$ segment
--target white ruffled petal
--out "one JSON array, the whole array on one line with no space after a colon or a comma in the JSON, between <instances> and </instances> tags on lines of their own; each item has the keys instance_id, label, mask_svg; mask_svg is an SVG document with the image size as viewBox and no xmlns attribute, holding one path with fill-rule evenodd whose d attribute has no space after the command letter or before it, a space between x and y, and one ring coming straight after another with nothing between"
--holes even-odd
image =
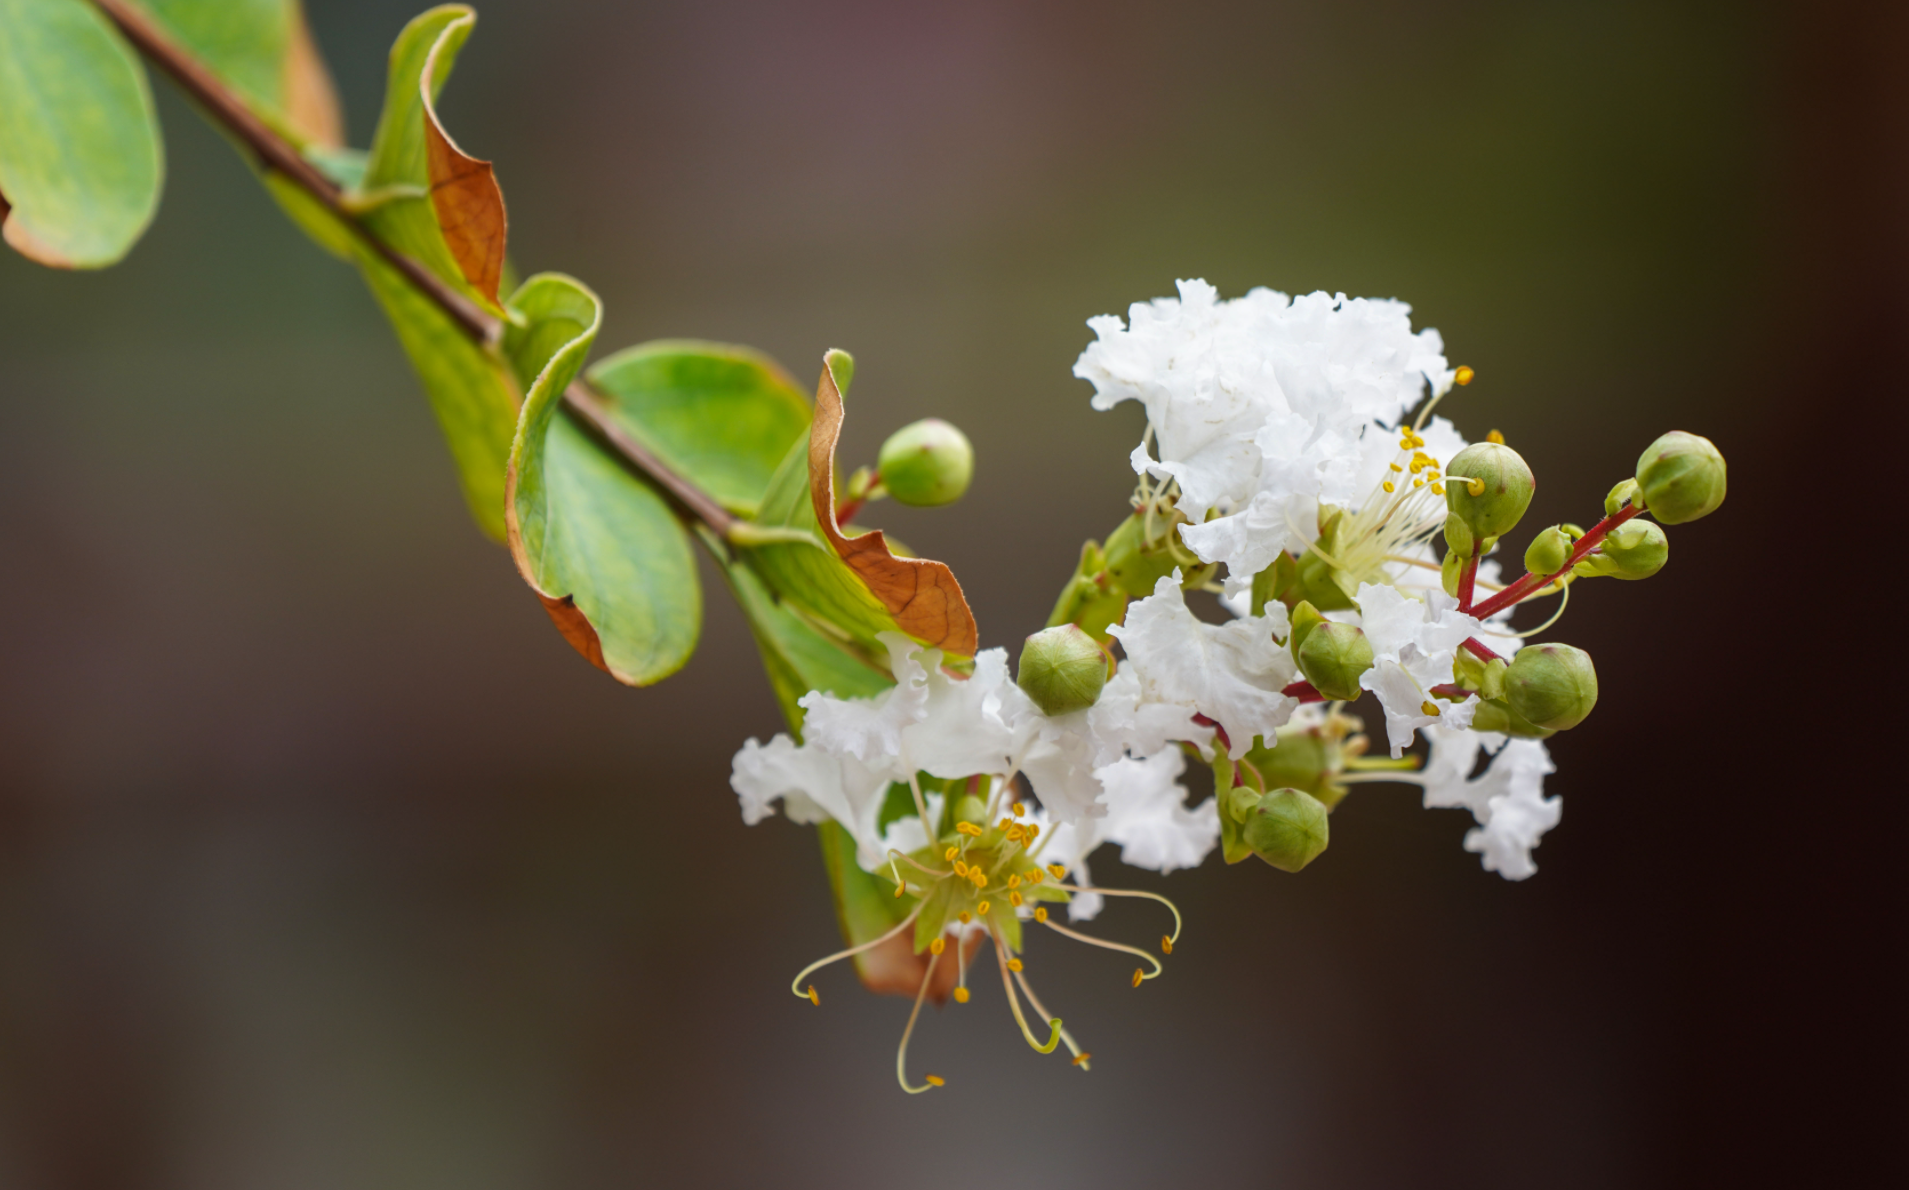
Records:
<instances>
[{"instance_id":1,"label":"white ruffled petal","mask_svg":"<svg viewBox=\"0 0 1909 1190\"><path fill-rule=\"evenodd\" d=\"M1153 595L1129 605L1125 623L1110 630L1120 639L1147 701L1185 706L1219 723L1227 734L1234 759L1244 755L1257 735L1269 738L1287 721L1298 700L1280 693L1297 671L1290 652L1273 638L1284 625L1284 608L1268 609L1269 614L1212 626L1199 621L1186 607L1177 574L1159 579Z\"/></svg>"},{"instance_id":2,"label":"white ruffled petal","mask_svg":"<svg viewBox=\"0 0 1909 1190\"><path fill-rule=\"evenodd\" d=\"M1175 748L1144 760L1122 759L1096 772L1105 791L1100 798L1107 811L1099 830L1103 840L1122 846L1121 860L1128 865L1166 873L1181 868L1197 867L1217 845L1220 829L1216 802L1210 798L1192 809L1186 805L1187 790L1177 781L1186 766L1183 755Z\"/></svg>"}]
</instances>

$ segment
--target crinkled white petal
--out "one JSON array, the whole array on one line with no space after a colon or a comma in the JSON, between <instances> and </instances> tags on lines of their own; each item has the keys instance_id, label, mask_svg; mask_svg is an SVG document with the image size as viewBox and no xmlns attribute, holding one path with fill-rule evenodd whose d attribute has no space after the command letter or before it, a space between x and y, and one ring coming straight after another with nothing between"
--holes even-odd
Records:
<instances>
[{"instance_id":1,"label":"crinkled white petal","mask_svg":"<svg viewBox=\"0 0 1909 1190\"><path fill-rule=\"evenodd\" d=\"M773 803L781 798L790 817L799 822L814 822L824 815L848 829L858 844L858 860L872 871L882 855L880 837L873 828L888 781L872 773L853 757L836 755L812 744L797 745L787 734L779 734L765 746L750 738L732 760L732 787L738 794L745 822L753 825L774 813Z\"/></svg>"},{"instance_id":2,"label":"crinkled white petal","mask_svg":"<svg viewBox=\"0 0 1909 1190\"><path fill-rule=\"evenodd\" d=\"M1290 652L1274 639L1286 629L1284 606L1268 607L1268 614L1214 626L1200 621L1186 608L1177 573L1160 579L1152 595L1129 606L1125 623L1110 630L1120 639L1147 701L1183 705L1219 723L1226 731L1234 759L1244 755L1257 734L1270 738L1289 717L1298 700L1280 693L1297 671Z\"/></svg>"},{"instance_id":3,"label":"crinkled white petal","mask_svg":"<svg viewBox=\"0 0 1909 1190\"><path fill-rule=\"evenodd\" d=\"M1374 665L1361 677L1360 686L1376 695L1384 711L1391 754L1396 758L1412 743L1417 729L1439 721L1452 728L1468 728L1478 703L1475 695L1455 703L1433 698L1431 688L1453 682L1455 652L1460 643L1481 629L1478 619L1458 611L1455 601L1441 591L1426 591L1423 599L1415 599L1390 586L1363 583L1357 593L1361 625L1374 652ZM1428 715L1423 708L1429 703L1439 711Z\"/></svg>"},{"instance_id":4,"label":"crinkled white petal","mask_svg":"<svg viewBox=\"0 0 1909 1190\"><path fill-rule=\"evenodd\" d=\"M1468 832L1464 841L1465 848L1481 855L1483 867L1512 880L1524 880L1538 871L1530 853L1539 843L1544 833L1561 821L1561 797L1544 798L1539 788L1527 783L1515 783L1508 793L1491 798L1488 803L1489 817L1482 825ZM1537 743L1533 741L1514 740L1512 744Z\"/></svg>"},{"instance_id":5,"label":"crinkled white petal","mask_svg":"<svg viewBox=\"0 0 1909 1190\"><path fill-rule=\"evenodd\" d=\"M924 650L900 633L882 633L878 638L888 648L895 685L870 698L842 699L820 691L810 692L797 701L805 710L803 728L808 744L836 754L852 756L874 769L891 769L902 752L902 730L923 716L929 696L928 673L939 666L941 655L938 650Z\"/></svg>"},{"instance_id":6,"label":"crinkled white petal","mask_svg":"<svg viewBox=\"0 0 1909 1190\"><path fill-rule=\"evenodd\" d=\"M1126 755L1144 759L1171 747L1178 741L1190 742L1205 750L1213 737L1213 727L1194 722L1195 710L1184 704L1148 700L1135 664L1130 659L1121 663L1114 676L1108 681L1095 705L1087 711L1088 729L1096 744L1096 768Z\"/></svg>"},{"instance_id":7,"label":"crinkled white petal","mask_svg":"<svg viewBox=\"0 0 1909 1190\"><path fill-rule=\"evenodd\" d=\"M1107 815L1097 826L1103 840L1120 845L1123 863L1164 873L1198 866L1218 843L1220 828L1216 801L1210 798L1192 809L1186 805L1187 790L1177 781L1186 766L1183 755L1175 748L1144 760L1122 759L1096 772L1105 791L1100 798Z\"/></svg>"},{"instance_id":8,"label":"crinkled white petal","mask_svg":"<svg viewBox=\"0 0 1909 1190\"><path fill-rule=\"evenodd\" d=\"M910 772L926 771L939 778L959 778L978 773L1006 772L1009 754L1014 750L1014 733L1002 713L1002 700L1008 690L1021 694L1008 677L1007 653L998 647L977 654L972 676L961 681L939 670L939 651L925 650L922 656L935 656L936 668L927 672L926 697L918 720L902 728L899 760L905 771L895 779L905 780Z\"/></svg>"}]
</instances>

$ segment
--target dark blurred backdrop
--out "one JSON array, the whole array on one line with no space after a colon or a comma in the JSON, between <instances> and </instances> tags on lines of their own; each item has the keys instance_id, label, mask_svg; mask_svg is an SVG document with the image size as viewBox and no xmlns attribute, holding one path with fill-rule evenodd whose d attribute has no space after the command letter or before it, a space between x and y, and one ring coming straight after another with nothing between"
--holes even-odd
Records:
<instances>
[{"instance_id":1,"label":"dark blurred backdrop","mask_svg":"<svg viewBox=\"0 0 1909 1190\"><path fill-rule=\"evenodd\" d=\"M787 995L786 978L837 941L812 833L779 820L745 829L726 781L733 749L780 726L738 615L712 589L703 648L685 673L652 691L621 689L568 650L500 551L473 530L409 368L355 276L295 235L225 145L162 83L170 182L158 225L121 268L63 276L0 253L0 425L7 515L0 557L0 1185L38 1190L974 1185L1451 1187L1884 1184L1902 1123L1899 826L1903 782L1862 760L1894 742L1848 709L1809 719L1810 695L1860 692L1894 597L1879 514L1861 564L1809 565L1880 491L1903 427L1909 48L1902 4L1456 2L816 4L490 0L443 105L464 146L499 163L520 268L574 271L607 298L603 349L683 334L756 344L808 379L832 345L861 363L843 458L865 461L890 429L933 412L965 426L980 451L978 488L953 510L876 517L960 574L991 644L1037 628L1081 541L1121 515L1138 410L1094 415L1070 370L1090 316L1171 291L1175 278L1404 298L1481 377L1448 410L1473 437L1500 426L1544 479L1529 524L1580 518L1664 428L1712 435L1733 465L1730 503L1684 531L1663 577L1584 590L1565 626L1602 669L1601 713L1554 746L1566 811L1527 884L1503 883L1460 848L1464 815L1420 810L1407 787L1364 788L1336 815L1332 850L1302 876L1218 864L1165 881L1190 918L1168 978L1130 991L1121 960L1035 941L1029 959L1045 995L1098 1055L1090 1076L1027 1052L992 993L926 1020L914 1057L950 1088L904 1098L889 1075L907 1005L826 975L820 1012ZM312 18L364 144L383 89L383 54L412 3L312 0ZM1861 624L1818 644L1804 603L1862 581ZM1158 921L1120 905L1108 931L1149 937Z\"/></svg>"}]
</instances>

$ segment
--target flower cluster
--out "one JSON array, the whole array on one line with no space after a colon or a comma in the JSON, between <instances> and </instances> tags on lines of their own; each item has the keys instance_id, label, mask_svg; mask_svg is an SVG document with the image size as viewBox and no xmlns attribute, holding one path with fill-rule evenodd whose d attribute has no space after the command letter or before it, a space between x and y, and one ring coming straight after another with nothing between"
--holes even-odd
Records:
<instances>
[{"instance_id":1,"label":"flower cluster","mask_svg":"<svg viewBox=\"0 0 1909 1190\"><path fill-rule=\"evenodd\" d=\"M1089 854L1112 842L1128 865L1163 872L1198 866L1217 846L1229 864L1254 856L1296 873L1327 847L1330 811L1361 782L1417 784L1427 807L1469 809L1476 824L1463 840L1487 870L1516 881L1536 873L1532 852L1561 818L1561 800L1542 789L1553 767L1544 738L1582 723L1597 702L1590 656L1569 645L1525 641L1555 623L1580 578L1648 578L1668 560L1662 525L1701 518L1723 501L1723 459L1706 439L1676 432L1659 438L1605 500L1605 518L1588 529L1564 523L1540 531L1510 583L1493 554L1524 514L1536 481L1497 431L1472 444L1433 408L1474 373L1449 366L1436 330L1412 331L1407 305L1319 293L1293 298L1263 288L1228 302L1202 281L1181 281L1178 294L1089 321L1097 337L1075 364L1102 411L1132 399L1146 409L1147 429L1129 458L1138 478L1132 513L1103 543L1089 541L1045 631L1029 638L1012 681L1004 649L981 651L970 667L894 633L882 636L895 685L870 698L802 697L804 743L785 735L743 746L731 777L749 823L782 810L796 822L835 821L852 837L861 869L884 876L908 911L892 930L823 961L850 957L914 930L914 953L929 955L915 1008L950 949L959 968L954 996L965 1003L969 956L984 944L995 951L1010 1006L1030 1046L1048 1053L1064 1040L1083 1066L1086 1057L1054 1017L1046 1044L1025 1022L1016 988L1040 1011L1019 956L1025 922L1143 958L1134 986L1162 970L1147 951L1085 936L1050 919L1047 906L1065 902L1075 923L1095 917L1104 895L1146 895L1090 883ZM1558 613L1538 629L1514 631L1509 618L1526 599L1556 596ZM1215 797L1190 807L1182 780L1190 756L1213 768ZM1369 693L1384 721L1380 756L1349 707ZM1187 605L1187 590L1210 591L1233 619L1209 623Z\"/></svg>"}]
</instances>

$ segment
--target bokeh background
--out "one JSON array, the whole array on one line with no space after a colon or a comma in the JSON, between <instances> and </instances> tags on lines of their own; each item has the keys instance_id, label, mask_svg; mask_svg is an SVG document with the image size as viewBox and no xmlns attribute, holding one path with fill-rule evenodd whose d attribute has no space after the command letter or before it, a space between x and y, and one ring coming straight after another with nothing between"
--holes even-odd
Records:
<instances>
[{"instance_id":1,"label":"bokeh background","mask_svg":"<svg viewBox=\"0 0 1909 1190\"><path fill-rule=\"evenodd\" d=\"M781 820L745 829L726 781L733 749L780 726L739 616L711 589L704 646L685 673L650 691L619 688L568 650L500 551L473 530L409 368L356 277L293 233L224 143L161 83L170 177L160 221L125 265L102 275L56 275L0 253L0 427L7 512L0 561L0 1186L65 1190L709 1186L1602 1186L1883 1184L1900 1175L1901 1025L1900 775L1870 770L1894 739L1833 698L1861 692L1895 600L1880 511L1858 561L1836 561L1835 533L1879 504L1903 424L1909 53L1902 5L1682 3L824 3L489 0L443 106L464 146L499 163L520 268L573 271L607 298L603 350L667 335L749 342L807 377L831 345L860 360L843 459L865 461L896 425L933 413L962 424L980 449L978 488L951 511L880 509L874 518L960 574L991 644L1037 629L1081 542L1121 516L1138 410L1095 415L1071 369L1090 316L1171 291L1175 278L1406 298L1480 379L1447 409L1473 437L1502 427L1543 479L1528 525L1582 517L1662 429L1708 433L1732 461L1730 503L1674 537L1673 565L1653 582L1585 588L1563 630L1599 658L1605 704L1585 728L1553 742L1566 809L1531 882L1506 884L1459 848L1466 816L1420 810L1409 787L1362 787L1335 817L1332 849L1301 877L1217 863L1161 881L1102 859L1102 877L1171 890L1190 918L1167 978L1131 991L1123 961L1037 938L1029 971L1098 1057L1089 1076L1026 1051L992 991L926 1020L913 1056L950 1088L904 1098L889 1074L906 1007L829 973L820 1012L786 994L789 973L837 943L814 838ZM376 117L385 49L413 7L394 0L312 0L311 15L363 144ZM1860 588L1856 627L1807 610L1845 583ZM1113 906L1102 931L1149 938L1160 924L1143 908Z\"/></svg>"}]
</instances>

